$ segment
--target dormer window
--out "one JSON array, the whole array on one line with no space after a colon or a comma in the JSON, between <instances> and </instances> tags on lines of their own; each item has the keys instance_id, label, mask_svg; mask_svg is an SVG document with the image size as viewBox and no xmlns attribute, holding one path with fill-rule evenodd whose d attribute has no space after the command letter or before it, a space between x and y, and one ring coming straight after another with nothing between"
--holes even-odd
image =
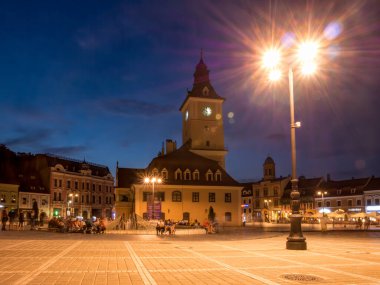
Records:
<instances>
[{"instance_id":1,"label":"dormer window","mask_svg":"<svg viewBox=\"0 0 380 285\"><path fill-rule=\"evenodd\" d=\"M341 195L342 190L340 189L338 190L337 191L337 195Z\"/></svg>"},{"instance_id":2,"label":"dormer window","mask_svg":"<svg viewBox=\"0 0 380 285\"><path fill-rule=\"evenodd\" d=\"M218 169L215 174L215 181L222 181L221 171Z\"/></svg>"},{"instance_id":3,"label":"dormer window","mask_svg":"<svg viewBox=\"0 0 380 285\"><path fill-rule=\"evenodd\" d=\"M211 170L209 169L206 174L206 180L209 181L213 181L213 174Z\"/></svg>"},{"instance_id":4,"label":"dormer window","mask_svg":"<svg viewBox=\"0 0 380 285\"><path fill-rule=\"evenodd\" d=\"M182 180L182 171L178 168L175 172L175 180Z\"/></svg>"},{"instance_id":5,"label":"dormer window","mask_svg":"<svg viewBox=\"0 0 380 285\"><path fill-rule=\"evenodd\" d=\"M351 194L353 194L357 191L356 190L355 188L351 188Z\"/></svg>"},{"instance_id":6,"label":"dormer window","mask_svg":"<svg viewBox=\"0 0 380 285\"><path fill-rule=\"evenodd\" d=\"M191 180L191 173L189 169L186 169L184 173L184 180Z\"/></svg>"},{"instance_id":7,"label":"dormer window","mask_svg":"<svg viewBox=\"0 0 380 285\"><path fill-rule=\"evenodd\" d=\"M196 169L193 173L193 180L199 180L199 171Z\"/></svg>"},{"instance_id":8,"label":"dormer window","mask_svg":"<svg viewBox=\"0 0 380 285\"><path fill-rule=\"evenodd\" d=\"M156 168L154 168L152 172L153 177L157 177L158 175L158 169Z\"/></svg>"},{"instance_id":9,"label":"dormer window","mask_svg":"<svg viewBox=\"0 0 380 285\"><path fill-rule=\"evenodd\" d=\"M161 172L161 174L162 178L167 180L168 178L168 172L166 168L164 168Z\"/></svg>"}]
</instances>

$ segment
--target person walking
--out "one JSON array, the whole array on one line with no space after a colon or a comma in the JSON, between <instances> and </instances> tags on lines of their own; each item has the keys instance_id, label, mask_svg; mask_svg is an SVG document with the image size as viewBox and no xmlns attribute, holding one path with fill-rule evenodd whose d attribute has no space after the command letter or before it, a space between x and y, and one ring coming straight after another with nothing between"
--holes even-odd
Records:
<instances>
[{"instance_id":1,"label":"person walking","mask_svg":"<svg viewBox=\"0 0 380 285\"><path fill-rule=\"evenodd\" d=\"M2 231L6 231L6 224L8 220L8 215L6 209L3 209L2 212L1 223L2 221Z\"/></svg>"},{"instance_id":2,"label":"person walking","mask_svg":"<svg viewBox=\"0 0 380 285\"><path fill-rule=\"evenodd\" d=\"M23 229L24 221L24 214L21 210L19 214L19 219L18 217L19 221L18 228L20 229L21 227L21 231Z\"/></svg>"}]
</instances>

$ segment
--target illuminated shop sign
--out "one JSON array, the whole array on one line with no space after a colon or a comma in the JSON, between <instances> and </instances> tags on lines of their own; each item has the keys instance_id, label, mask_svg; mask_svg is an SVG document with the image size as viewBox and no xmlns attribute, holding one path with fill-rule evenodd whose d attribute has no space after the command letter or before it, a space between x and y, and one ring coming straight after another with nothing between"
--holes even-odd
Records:
<instances>
[{"instance_id":1,"label":"illuminated shop sign","mask_svg":"<svg viewBox=\"0 0 380 285\"><path fill-rule=\"evenodd\" d=\"M380 206L379 205L377 206L367 206L366 209L368 211L380 211Z\"/></svg>"}]
</instances>

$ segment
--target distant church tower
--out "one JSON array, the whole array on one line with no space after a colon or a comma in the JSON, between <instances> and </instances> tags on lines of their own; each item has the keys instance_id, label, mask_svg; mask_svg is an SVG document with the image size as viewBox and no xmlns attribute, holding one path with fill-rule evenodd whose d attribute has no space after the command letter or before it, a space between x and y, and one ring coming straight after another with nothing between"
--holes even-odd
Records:
<instances>
[{"instance_id":1,"label":"distant church tower","mask_svg":"<svg viewBox=\"0 0 380 285\"><path fill-rule=\"evenodd\" d=\"M268 156L265 161L263 165L263 179L266 180L274 180L276 176L275 175L275 164L273 159L269 156Z\"/></svg>"},{"instance_id":2,"label":"distant church tower","mask_svg":"<svg viewBox=\"0 0 380 285\"><path fill-rule=\"evenodd\" d=\"M201 51L200 60L195 69L193 88L188 93L183 103L180 108L182 115L183 128L182 135L183 144L191 142L190 150L195 153L213 160L217 161L225 169L225 157L227 153L224 144L224 132L222 110L222 106L225 99L218 95L211 84L209 78L209 71L203 60L203 55Z\"/></svg>"}]
</instances>

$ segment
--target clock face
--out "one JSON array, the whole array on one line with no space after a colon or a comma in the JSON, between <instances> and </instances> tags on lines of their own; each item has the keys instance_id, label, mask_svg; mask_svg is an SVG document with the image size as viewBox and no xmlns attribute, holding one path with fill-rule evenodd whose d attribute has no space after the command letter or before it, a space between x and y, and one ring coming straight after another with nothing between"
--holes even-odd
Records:
<instances>
[{"instance_id":1,"label":"clock face","mask_svg":"<svg viewBox=\"0 0 380 285\"><path fill-rule=\"evenodd\" d=\"M189 117L189 113L190 112L186 111L185 116L185 120L187 121Z\"/></svg>"},{"instance_id":2,"label":"clock face","mask_svg":"<svg viewBox=\"0 0 380 285\"><path fill-rule=\"evenodd\" d=\"M203 112L202 110L203 115L209 117L207 116L211 116L212 112L212 111L211 107L204 107Z\"/></svg>"}]
</instances>

